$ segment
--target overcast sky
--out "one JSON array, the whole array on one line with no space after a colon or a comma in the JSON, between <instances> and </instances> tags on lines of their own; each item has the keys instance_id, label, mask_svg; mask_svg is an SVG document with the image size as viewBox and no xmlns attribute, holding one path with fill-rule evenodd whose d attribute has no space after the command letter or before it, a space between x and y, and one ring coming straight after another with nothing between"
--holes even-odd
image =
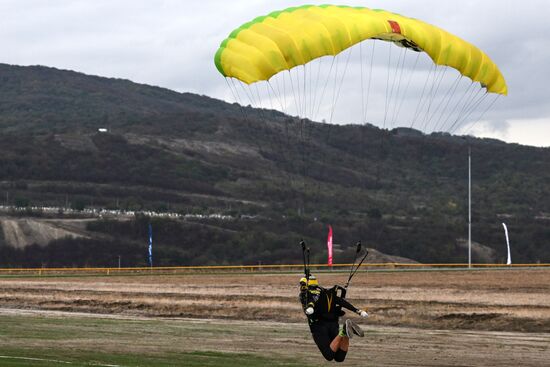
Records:
<instances>
[{"instance_id":1,"label":"overcast sky","mask_svg":"<svg viewBox=\"0 0 550 367\"><path fill-rule=\"evenodd\" d=\"M295 1L241 0L164 1L144 0L33 0L0 0L0 41L3 47L0 62L21 65L43 65L108 77L122 78L184 92L194 92L228 100L232 98L227 85L213 64L213 56L220 43L233 29L257 16L304 3ZM332 3L383 9L420 19L443 28L474 44L486 52L500 68L508 83L509 95L498 100L490 111L478 122L470 133L528 145L550 146L550 98L548 94L550 78L550 21L550 4L545 0L508 1L504 0L468 1L375 0L365 1L346 0ZM328 2L306 1L311 4ZM352 113L346 117L355 120Z\"/></svg>"}]
</instances>

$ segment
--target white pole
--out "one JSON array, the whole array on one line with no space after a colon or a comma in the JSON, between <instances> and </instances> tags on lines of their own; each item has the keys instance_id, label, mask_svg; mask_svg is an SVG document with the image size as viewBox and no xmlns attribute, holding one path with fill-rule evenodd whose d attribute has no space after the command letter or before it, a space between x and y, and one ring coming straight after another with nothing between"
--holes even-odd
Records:
<instances>
[{"instance_id":1,"label":"white pole","mask_svg":"<svg viewBox=\"0 0 550 367\"><path fill-rule=\"evenodd\" d=\"M504 228L506 240L507 246L507 265L511 265L512 264L511 257L510 246L509 241L509 237L507 227L505 223L502 223L502 224Z\"/></svg>"},{"instance_id":2,"label":"white pole","mask_svg":"<svg viewBox=\"0 0 550 367\"><path fill-rule=\"evenodd\" d=\"M471 268L471 147L469 147L468 152L468 173L469 177L468 184L468 267Z\"/></svg>"}]
</instances>

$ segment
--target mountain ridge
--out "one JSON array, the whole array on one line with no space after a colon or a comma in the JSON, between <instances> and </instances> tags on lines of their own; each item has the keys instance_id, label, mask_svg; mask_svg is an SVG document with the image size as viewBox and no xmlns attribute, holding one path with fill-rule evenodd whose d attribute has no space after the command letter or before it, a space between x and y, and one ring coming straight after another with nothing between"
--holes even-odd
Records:
<instances>
[{"instance_id":1,"label":"mountain ridge","mask_svg":"<svg viewBox=\"0 0 550 367\"><path fill-rule=\"evenodd\" d=\"M289 261L296 257L294 244L304 237L314 244L320 261L327 223L337 228L338 242L351 245L361 238L382 252L426 262L449 261L464 262L460 241L466 229L467 147L472 147L474 182L474 233L477 242L495 249L497 257L502 255L499 214L509 214L511 232L523 246L514 255L527 261L542 261L550 256L549 232L543 219L550 210L549 200L544 193L550 189L550 149L524 146L487 139L383 130L370 125L333 125L303 120L275 111L243 107L207 97L134 83L125 79L105 78L38 66L23 67L0 64L0 190L6 192L6 204L27 207L34 205L159 210L187 213L224 213L258 219L232 222L151 220L166 231L167 237L159 243L163 264L233 263L238 260L254 263ZM39 255L5 253L14 265L21 261L62 265L80 256L98 264L103 260L95 259L92 248L115 252L121 245L131 252L137 266L146 260L138 245L145 219L140 218L120 224L102 220L90 225L101 239L107 233L112 240L108 249L90 239L61 239L47 246L52 251L65 251L61 261L41 250ZM247 256L234 258L220 249L235 246L247 251ZM218 226L220 233L204 231L203 224ZM177 241L191 227L193 239ZM345 248L344 256L352 256L352 247ZM263 251L250 251L261 242ZM238 234L228 238L227 228ZM92 246L87 254L83 242Z\"/></svg>"}]
</instances>

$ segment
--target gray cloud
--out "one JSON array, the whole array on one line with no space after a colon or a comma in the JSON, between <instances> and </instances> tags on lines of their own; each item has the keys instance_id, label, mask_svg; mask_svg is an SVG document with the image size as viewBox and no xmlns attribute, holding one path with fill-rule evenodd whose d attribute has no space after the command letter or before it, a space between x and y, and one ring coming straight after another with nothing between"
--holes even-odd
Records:
<instances>
[{"instance_id":1,"label":"gray cloud","mask_svg":"<svg viewBox=\"0 0 550 367\"><path fill-rule=\"evenodd\" d=\"M0 29L3 51L0 62L23 65L39 64L105 76L123 78L182 91L189 91L231 100L231 94L222 78L214 67L213 56L219 44L233 29L256 16L297 4L293 1L248 0L223 1L219 0L206 0L201 2L120 0L114 1L59 0L50 2L35 0L5 0L0 3L0 9L3 19ZM440 26L480 47L498 64L508 83L510 96L498 100L493 107L483 118L484 133L495 131L495 137L502 138L507 131L506 140L516 141L514 136L518 123L523 129L532 130L532 134L520 134L524 144L550 145L550 100L547 95L547 84L550 80L550 42L546 36L550 27L547 21L548 5L544 0L516 1L438 1L374 0L369 2L350 0L344 4L386 9ZM360 92L347 91L341 97L335 122L361 122ZM372 93L373 104L380 106L385 98L382 86L377 85ZM358 64L353 64L348 75L358 77ZM373 118L381 118L379 109L373 112ZM529 136L542 136L549 138L533 140ZM411 89L421 89L420 84L415 82ZM311 3L324 3L327 1L307 1ZM403 115L413 114L409 108Z\"/></svg>"}]
</instances>

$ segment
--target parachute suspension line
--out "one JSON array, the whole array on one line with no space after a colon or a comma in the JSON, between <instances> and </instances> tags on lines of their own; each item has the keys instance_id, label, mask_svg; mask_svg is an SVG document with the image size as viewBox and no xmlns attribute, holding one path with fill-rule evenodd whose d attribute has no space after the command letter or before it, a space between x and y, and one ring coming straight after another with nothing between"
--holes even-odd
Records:
<instances>
[{"instance_id":1,"label":"parachute suspension line","mask_svg":"<svg viewBox=\"0 0 550 367\"><path fill-rule=\"evenodd\" d=\"M302 114L301 114L304 119L306 118L307 110L307 82L306 84L307 76L307 64L304 64L303 67L303 92L304 90L303 97L303 105Z\"/></svg>"},{"instance_id":2,"label":"parachute suspension line","mask_svg":"<svg viewBox=\"0 0 550 367\"><path fill-rule=\"evenodd\" d=\"M304 98L303 121L303 127L305 131L305 136L307 147L309 147L311 142L311 129L314 127L308 123L307 118L308 120L308 107L311 103L311 81L313 78L313 68L310 64L310 68L306 68L306 64L304 64ZM309 92L307 89L308 85L307 81L309 78ZM308 158L310 152L308 150ZM309 74L307 73L309 69Z\"/></svg>"},{"instance_id":3,"label":"parachute suspension line","mask_svg":"<svg viewBox=\"0 0 550 367\"><path fill-rule=\"evenodd\" d=\"M293 115L290 113L293 100L291 97L294 95L290 93L291 90L293 94L293 91L290 76L290 71L287 72L289 73L283 72L282 75L283 92L283 96L285 103L285 104L289 117ZM287 75L289 78L288 82L287 80ZM294 100L295 102L295 97Z\"/></svg>"},{"instance_id":4,"label":"parachute suspension line","mask_svg":"<svg viewBox=\"0 0 550 367\"><path fill-rule=\"evenodd\" d=\"M296 110L294 115L299 117L300 119L301 117L302 99L301 90L300 85L301 87L300 75L299 66L295 66L291 72L291 78L292 77L291 82L295 89L296 93ZM293 74L294 74L296 81L292 76Z\"/></svg>"},{"instance_id":5,"label":"parachute suspension line","mask_svg":"<svg viewBox=\"0 0 550 367\"><path fill-rule=\"evenodd\" d=\"M473 88L468 96L464 102L461 108L457 114L456 117L452 123L447 130L450 131L453 129L456 124L460 121L462 117L469 108L473 103L473 102L477 97L481 89L477 89ZM475 82L471 82L473 83L471 84L475 86Z\"/></svg>"},{"instance_id":6,"label":"parachute suspension line","mask_svg":"<svg viewBox=\"0 0 550 367\"><path fill-rule=\"evenodd\" d=\"M226 78L226 82L230 85L230 89L235 92L234 93L237 97L237 103L243 107L244 100L241 98L237 87L235 84L235 82L234 78ZM230 81L231 83L228 82ZM232 89L231 87L232 85ZM244 111L244 108L243 109Z\"/></svg>"},{"instance_id":7,"label":"parachute suspension line","mask_svg":"<svg viewBox=\"0 0 550 367\"><path fill-rule=\"evenodd\" d=\"M465 135L468 135L469 133L477 124L492 107L495 103L501 96L500 94L496 94L495 97L488 105L483 111L475 122L471 124L467 131L463 134Z\"/></svg>"},{"instance_id":8,"label":"parachute suspension line","mask_svg":"<svg viewBox=\"0 0 550 367\"><path fill-rule=\"evenodd\" d=\"M455 129L461 126L482 103L486 98L488 94L487 91L479 96L476 96L477 99L470 105L459 120L455 122L456 127ZM454 125L450 127L453 129Z\"/></svg>"},{"instance_id":9,"label":"parachute suspension line","mask_svg":"<svg viewBox=\"0 0 550 367\"><path fill-rule=\"evenodd\" d=\"M419 124L423 124L420 129L424 132L426 131L426 123L427 117L429 113L432 101L434 97L434 89L437 83L439 76L439 70L436 65L431 84L427 93L425 100L422 101L421 110L419 114ZM423 115L423 118L420 116Z\"/></svg>"},{"instance_id":10,"label":"parachute suspension line","mask_svg":"<svg viewBox=\"0 0 550 367\"><path fill-rule=\"evenodd\" d=\"M337 82L339 70L340 63L338 62L336 65L335 69L334 80L332 88L332 94L330 108L329 123L333 122L332 121L332 112L334 108L335 104L335 98L337 90Z\"/></svg>"},{"instance_id":11,"label":"parachute suspension line","mask_svg":"<svg viewBox=\"0 0 550 367\"><path fill-rule=\"evenodd\" d=\"M393 44L389 43L389 52L387 68L388 69L387 74L387 79L385 95L385 105L384 112L383 125L383 129L387 128L386 127L386 119L388 107L388 92L390 83L391 63L392 49L392 45Z\"/></svg>"},{"instance_id":12,"label":"parachute suspension line","mask_svg":"<svg viewBox=\"0 0 550 367\"><path fill-rule=\"evenodd\" d=\"M233 78L229 78L231 81L231 84L229 83L228 78L226 78L225 78L228 86L236 100L242 114L244 123L250 125L252 124L252 120L250 119L249 118L245 108L243 106L241 102L241 99L236 86ZM261 148L258 143L257 144L256 143L259 152ZM233 88L231 85L232 84L233 84Z\"/></svg>"},{"instance_id":13,"label":"parachute suspension line","mask_svg":"<svg viewBox=\"0 0 550 367\"><path fill-rule=\"evenodd\" d=\"M254 96L255 91L255 96L260 116L260 124L257 126L255 126L257 130L265 131L262 135L268 137L267 141L271 147L271 149L274 149L273 141L270 137L273 135L269 133L269 126L267 117L264 108L258 85L258 83L254 83L249 86L251 94ZM255 143L257 147L260 154L265 151L265 147L261 144L259 139L255 139Z\"/></svg>"},{"instance_id":14,"label":"parachute suspension line","mask_svg":"<svg viewBox=\"0 0 550 367\"><path fill-rule=\"evenodd\" d=\"M326 132L324 142L326 145L326 149L321 149L321 161L320 172L319 176L324 178L325 168L326 170L327 151L330 147L329 142L332 129L332 118L335 106L335 100L338 100L334 96L336 88L336 83L338 76L338 68L339 64L338 62L335 67L336 56L333 56L330 66L329 71L326 75L326 77L322 92L317 106L315 109L316 113L312 116L315 120L320 111L321 106L323 102L327 87L332 78L331 76L334 69L334 85L333 94L330 118L328 124L324 124L323 127L326 127ZM317 179L317 193L320 192L321 181ZM349 61L349 53L348 55L348 63ZM346 68L347 70L347 63Z\"/></svg>"},{"instance_id":15,"label":"parachute suspension line","mask_svg":"<svg viewBox=\"0 0 550 367\"><path fill-rule=\"evenodd\" d=\"M466 118L470 116L482 103L484 101L488 94L488 92L482 93L483 89L480 89L477 94L482 94L476 97L477 99L474 101L472 103L464 113L465 118L463 116L462 121Z\"/></svg>"},{"instance_id":16,"label":"parachute suspension line","mask_svg":"<svg viewBox=\"0 0 550 367\"><path fill-rule=\"evenodd\" d=\"M319 93L319 85L321 77L321 72L323 64L323 57L316 58L310 66L310 90L307 114L312 122L314 120L315 110ZM312 201L316 203L322 203L323 201L320 194L321 192L321 180L317 179L321 177L322 169L326 162L326 156L323 152L321 155L321 162L317 162L316 160L312 159L316 164L317 169L312 171L313 175L318 175L316 180L314 176L312 197ZM321 129L321 128L318 124L309 124L309 130L308 135L311 140L314 128ZM314 149L313 146L310 152L310 157L313 156ZM317 207L319 211L321 208ZM316 61L317 65L314 64Z\"/></svg>"},{"instance_id":17,"label":"parachute suspension line","mask_svg":"<svg viewBox=\"0 0 550 367\"><path fill-rule=\"evenodd\" d=\"M390 94L388 114L388 125L391 130L394 126L393 117L395 115L396 107L394 106L398 104L398 98L402 83L404 65L406 58L406 52L407 48L403 48L400 53L396 64L395 73ZM395 98L395 104L393 103Z\"/></svg>"},{"instance_id":18,"label":"parachute suspension line","mask_svg":"<svg viewBox=\"0 0 550 367\"><path fill-rule=\"evenodd\" d=\"M276 99L276 103L279 99L272 87L268 79L265 84L271 110L274 110L273 99ZM278 133L274 134L269 134L269 136L273 136L273 141L281 152L281 154L284 154L282 147L281 139ZM275 120L274 122L273 120L273 129L275 130L277 129ZM276 152L275 148L276 147L272 146L273 151Z\"/></svg>"},{"instance_id":19,"label":"parachute suspension line","mask_svg":"<svg viewBox=\"0 0 550 367\"><path fill-rule=\"evenodd\" d=\"M244 119L246 121L248 120L247 116L243 107L240 100L240 96L238 99L238 91L234 90L233 89L228 79L231 79L232 81L232 78L224 77L226 83L234 99L239 107L239 108Z\"/></svg>"},{"instance_id":20,"label":"parachute suspension line","mask_svg":"<svg viewBox=\"0 0 550 367\"><path fill-rule=\"evenodd\" d=\"M246 87L243 82L237 81L236 82L234 78L230 78L231 81L235 90L236 95L240 98L240 95L238 91L237 85L240 85L244 92L244 93L249 99L253 107L255 107L255 101L254 101L252 88L250 86ZM245 116L245 122L251 129L254 123L252 116L249 118L245 108L241 106L243 112ZM259 153L263 150L259 140L255 140L253 143L256 147ZM260 120L264 123L265 119L262 109L260 109ZM257 123L254 127L258 127Z\"/></svg>"},{"instance_id":21,"label":"parachute suspension line","mask_svg":"<svg viewBox=\"0 0 550 367\"><path fill-rule=\"evenodd\" d=\"M279 140L276 134L270 134L270 121L266 118L263 123L261 128L266 132L265 136L269 144L269 148L270 148L272 152L276 152L276 147L280 147ZM269 89L269 81L266 81L265 85L267 97L272 111L273 109L273 103L271 93ZM256 91L259 99L260 94L259 91L260 89L256 83ZM265 108L267 110L267 102ZM260 147L261 150L264 147ZM260 105L262 105L261 103L260 101Z\"/></svg>"},{"instance_id":22,"label":"parachute suspension line","mask_svg":"<svg viewBox=\"0 0 550 367\"><path fill-rule=\"evenodd\" d=\"M332 106L331 111L329 122L332 123L335 109L337 101L338 101L341 91L343 83L349 64L349 63L353 48L349 48L349 49L344 70L341 77L336 93L333 97L334 97ZM336 75L335 77L335 83L336 81Z\"/></svg>"},{"instance_id":23,"label":"parachute suspension line","mask_svg":"<svg viewBox=\"0 0 550 367\"><path fill-rule=\"evenodd\" d=\"M312 111L312 102L314 98L315 94L314 96L315 91L313 87L314 83L314 76L315 74L313 65L312 64L311 71L311 76L309 79L309 104L306 113L308 117L311 117Z\"/></svg>"},{"instance_id":24,"label":"parachute suspension line","mask_svg":"<svg viewBox=\"0 0 550 367\"><path fill-rule=\"evenodd\" d=\"M288 157L288 153L285 148L284 139L286 138L288 145L288 125L287 121L283 122L285 128L284 131L286 131L287 135L282 138L278 133L274 134L276 141L277 146L278 144L278 149L283 160L283 163L290 161ZM283 108L282 102L279 94L275 90L269 80L268 80L266 85L270 88L272 92L275 96L281 106L281 109L284 113L287 107ZM292 178L290 174L283 165L282 170L288 182L292 185ZM276 86L278 86L277 81L276 82Z\"/></svg>"},{"instance_id":25,"label":"parachute suspension line","mask_svg":"<svg viewBox=\"0 0 550 367\"><path fill-rule=\"evenodd\" d=\"M272 96L271 93L270 88L269 81L266 81L265 86L266 91L267 93L269 104L270 109L272 110L274 109L273 102L273 98L275 98L275 96ZM267 109L267 106L266 107Z\"/></svg>"},{"instance_id":26,"label":"parachute suspension line","mask_svg":"<svg viewBox=\"0 0 550 367\"><path fill-rule=\"evenodd\" d=\"M395 91L395 95L396 105L398 102L399 92L401 88L404 66L406 58L406 54L407 48L403 48L398 60L397 64L396 75L395 74L390 97L390 106L394 105L393 101L394 97L394 90L397 80L397 90ZM389 121L390 123L390 127L393 128L394 124L393 119L393 115L395 115L395 107L392 112L393 112L392 117ZM399 73L399 77L397 76Z\"/></svg>"},{"instance_id":27,"label":"parachute suspension line","mask_svg":"<svg viewBox=\"0 0 550 367\"><path fill-rule=\"evenodd\" d=\"M361 112L362 110L361 119L361 124L364 124L364 116L366 115L365 106L365 100L364 81L363 62L362 43L364 42L360 42L359 45L359 57L360 61L361 91Z\"/></svg>"},{"instance_id":28,"label":"parachute suspension line","mask_svg":"<svg viewBox=\"0 0 550 367\"><path fill-rule=\"evenodd\" d=\"M296 201L298 205L297 209L299 215L302 215L304 202L303 193L303 185L300 186L299 175L302 175L304 180L305 180L304 170L305 160L303 148L302 121L301 111L302 105L301 101L300 76L298 67L296 67L289 71L289 77L296 109L295 113L298 117L298 123L293 123L294 131L293 135L297 138L297 144L292 150L296 149L297 153L301 159L295 161L291 159L291 162L294 161L292 165L293 174L298 176L296 179L296 187L298 196ZM293 73L295 73L296 81L294 81ZM292 121L296 121L293 117Z\"/></svg>"},{"instance_id":29,"label":"parachute suspension line","mask_svg":"<svg viewBox=\"0 0 550 367\"><path fill-rule=\"evenodd\" d=\"M367 122L368 103L369 101L370 87L372 76L372 71L374 54L376 42L374 39L372 43L373 44L371 56L370 60L370 64L367 87L365 92L365 77L364 64L368 61L364 61L363 54L362 46L363 42L360 42L360 61L361 83L362 106L361 125L361 140L360 147L362 167L363 174L365 178L365 186L366 188L368 168L366 149L365 138L366 130L365 126ZM368 57L368 53L366 56ZM367 49L368 51L368 44Z\"/></svg>"},{"instance_id":30,"label":"parachute suspension line","mask_svg":"<svg viewBox=\"0 0 550 367\"><path fill-rule=\"evenodd\" d=\"M454 123L450 128L450 131L455 131L459 128L468 120L471 115L480 105L485 99L486 98L488 93L486 93L477 98L477 100L471 104L461 117L457 119Z\"/></svg>"},{"instance_id":31,"label":"parachute suspension line","mask_svg":"<svg viewBox=\"0 0 550 367\"><path fill-rule=\"evenodd\" d=\"M293 96L296 109L297 112L299 108L298 105L298 99L297 99L294 87L294 84L292 78L292 74L290 70L288 72L292 94Z\"/></svg>"},{"instance_id":32,"label":"parachute suspension line","mask_svg":"<svg viewBox=\"0 0 550 367\"><path fill-rule=\"evenodd\" d=\"M365 93L364 82L363 59L363 55L362 46L363 42L359 42L360 79L361 89L361 120L360 122L362 126L360 126L361 139L360 142L360 151L362 159L363 165L362 164L363 173L366 177L366 167L365 156L366 158L365 149L365 143L364 145L365 137L365 130L363 125L365 124L364 118L366 114L365 107Z\"/></svg>"},{"instance_id":33,"label":"parachute suspension line","mask_svg":"<svg viewBox=\"0 0 550 367\"><path fill-rule=\"evenodd\" d=\"M290 135L297 136L297 130L294 134L290 132L297 129L293 123L295 119L291 116L289 104L292 104L291 100L287 105L286 99L287 89L286 74L288 77L292 97L288 97L293 101L297 112L299 110L299 106L291 70L287 70L287 72L283 72L279 74L282 78L283 99L284 99L286 113L290 117L284 119L286 146L288 150L288 157L291 157L294 149L298 149ZM285 160L288 165L289 186L290 186L293 203L297 201L294 190L294 188L298 186L296 182L298 180L291 178L296 176L296 172L299 172L299 167L297 167L296 161L290 158L286 159ZM298 207L298 212L300 212L300 207ZM284 146L282 151L285 151Z\"/></svg>"},{"instance_id":34,"label":"parachute suspension line","mask_svg":"<svg viewBox=\"0 0 550 367\"><path fill-rule=\"evenodd\" d=\"M305 160L303 126L303 115L302 110L303 106L302 101L302 91L300 87L301 83L299 66L288 73L296 110L295 111L298 118L298 123L294 124L294 135L297 136L299 145L295 147L301 158L301 168L299 163L297 164L291 163L292 170L295 174L302 175L305 183ZM298 213L301 214L304 206L304 197L303 190L299 189L300 201L298 205ZM291 147L290 136L287 136L289 143ZM295 74L296 82L294 79L293 74ZM292 120L296 120L293 117ZM300 185L295 186L299 187Z\"/></svg>"},{"instance_id":35,"label":"parachute suspension line","mask_svg":"<svg viewBox=\"0 0 550 367\"><path fill-rule=\"evenodd\" d=\"M267 81L267 85L275 96L281 106L281 110L286 114L287 110L286 106L281 99L281 95L279 82L277 78L275 78L275 86L280 91L276 91L269 80ZM285 148L285 144L279 136L279 134L275 134L279 148L280 154L284 161L285 162L289 162L288 153ZM283 137L287 140L286 145L287 147L289 143L289 138L288 121L283 121L284 127L285 136ZM282 171L283 171L288 181L292 185L292 177L288 171L283 167ZM280 75L282 75L284 79L284 73Z\"/></svg>"},{"instance_id":36,"label":"parachute suspension line","mask_svg":"<svg viewBox=\"0 0 550 367\"><path fill-rule=\"evenodd\" d=\"M239 102L238 102L245 117L245 122L249 124L253 123L252 122L252 117L251 119L250 114L247 110L245 104L245 100L246 92L242 98L240 92L239 94L238 85L242 83L234 78L229 78L229 81L230 80L236 95L239 100Z\"/></svg>"},{"instance_id":37,"label":"parachute suspension line","mask_svg":"<svg viewBox=\"0 0 550 367\"><path fill-rule=\"evenodd\" d=\"M374 61L375 52L376 40L373 40L372 55L371 53L370 68L368 81L365 105L365 109L364 122L367 123L367 118L368 108L370 97L370 90L373 71L373 67Z\"/></svg>"},{"instance_id":38,"label":"parachute suspension line","mask_svg":"<svg viewBox=\"0 0 550 367\"><path fill-rule=\"evenodd\" d=\"M239 81L237 84L240 85L242 90L243 90L244 94L248 99L249 101L249 105L250 105L255 108L256 106L253 96L253 95L250 90L250 86L245 86L245 83Z\"/></svg>"},{"instance_id":39,"label":"parachute suspension line","mask_svg":"<svg viewBox=\"0 0 550 367\"><path fill-rule=\"evenodd\" d=\"M286 114L288 114L287 111L286 94L284 78L285 73L280 73L274 78L275 82L275 86L280 100L282 103L282 111ZM282 93L281 91L281 87L279 79L282 79Z\"/></svg>"},{"instance_id":40,"label":"parachute suspension line","mask_svg":"<svg viewBox=\"0 0 550 367\"><path fill-rule=\"evenodd\" d=\"M271 89L271 92L278 103L281 112L285 113L286 107L283 103L281 98L281 94L279 86L279 83L277 75L276 75L265 81L269 89Z\"/></svg>"},{"instance_id":41,"label":"parachute suspension line","mask_svg":"<svg viewBox=\"0 0 550 367\"><path fill-rule=\"evenodd\" d=\"M295 120L294 116L299 115L300 106L299 99L299 90L297 89L299 86L299 81L296 86L294 80L293 76L293 72L292 70L288 70L289 83L291 88L292 94L294 101L295 113L291 114L292 118L291 121L294 122ZM296 129L296 127L294 123L293 122L292 126ZM296 136L299 134L296 130ZM293 69L295 73L296 73L296 69Z\"/></svg>"},{"instance_id":42,"label":"parachute suspension line","mask_svg":"<svg viewBox=\"0 0 550 367\"><path fill-rule=\"evenodd\" d=\"M228 80L229 79L228 77L224 77L224 79L230 91L235 102L239 104L239 100L238 100L236 95L231 86L231 85Z\"/></svg>"},{"instance_id":43,"label":"parachute suspension line","mask_svg":"<svg viewBox=\"0 0 550 367\"><path fill-rule=\"evenodd\" d=\"M467 95L473 91L472 88L474 86L474 82L471 82L467 89L464 92L461 97L455 104L453 108L449 114L447 115L445 119L441 125L442 127L442 131L449 131L448 125L448 121L452 121L451 116L453 116L458 107Z\"/></svg>"},{"instance_id":44,"label":"parachute suspension line","mask_svg":"<svg viewBox=\"0 0 550 367\"><path fill-rule=\"evenodd\" d=\"M413 67L409 74L408 80L405 88L400 99L398 96L399 101L400 100L396 113L394 114L393 121L392 125L394 125L396 122L398 118L406 96L412 80L412 77L415 72L421 52L416 52L417 54Z\"/></svg>"},{"instance_id":45,"label":"parachute suspension line","mask_svg":"<svg viewBox=\"0 0 550 367\"><path fill-rule=\"evenodd\" d=\"M421 101L419 113L417 117L418 124L422 124L422 120L421 116L424 112L424 126L425 122L426 115L429 111L429 106L433 97L434 92L434 88L437 83L438 77L438 70L437 65L434 64L434 70L430 84L424 99ZM421 127L420 130L424 131ZM423 110L426 109L426 112Z\"/></svg>"},{"instance_id":46,"label":"parachute suspension line","mask_svg":"<svg viewBox=\"0 0 550 367\"><path fill-rule=\"evenodd\" d=\"M339 98L344 79L348 68L352 52L352 47L348 51L345 67L340 78L340 82L338 84L338 69L339 63L336 63L334 79L334 90L332 98L332 103L330 111L329 124L327 128L327 132L325 141L328 149L328 144L332 128L332 123L334 115L336 104ZM327 82L323 90L323 95L320 100L319 109L324 95L325 89L328 83L333 67L336 57L334 57L331 65L329 73L327 77ZM324 173L326 158L326 154L323 149L321 163L321 177L323 177Z\"/></svg>"},{"instance_id":47,"label":"parachute suspension line","mask_svg":"<svg viewBox=\"0 0 550 367\"><path fill-rule=\"evenodd\" d=\"M271 81L267 81L267 85L271 90L272 92L279 104L283 113L286 113L286 109L285 106L284 106L279 93L275 90L270 82ZM277 88L277 82L275 82L276 86Z\"/></svg>"},{"instance_id":48,"label":"parachute suspension line","mask_svg":"<svg viewBox=\"0 0 550 367\"><path fill-rule=\"evenodd\" d=\"M321 95L320 99L319 97L319 102L314 114L312 117L312 120L316 120L318 113L319 115L320 110L326 91L328 84L330 80L330 76L334 67L335 62L336 58L337 57L333 56L329 71L326 78Z\"/></svg>"},{"instance_id":49,"label":"parachute suspension line","mask_svg":"<svg viewBox=\"0 0 550 367\"><path fill-rule=\"evenodd\" d=\"M430 99L429 99L425 115L424 116L424 124L423 131L427 131L427 126L430 119L430 111L436 95L439 90L442 81L446 73L447 69L447 67L443 67L438 80L436 77L434 80L434 84L432 85Z\"/></svg>"},{"instance_id":50,"label":"parachute suspension line","mask_svg":"<svg viewBox=\"0 0 550 367\"><path fill-rule=\"evenodd\" d=\"M292 94L289 97L290 101L287 103L292 106L292 99L294 102L296 107L296 101L297 101L292 81L290 70L288 70L288 74L284 72L282 73L283 79L283 96L285 96L289 93L286 92L286 75L288 75L288 80L289 78L288 84L290 85L290 89ZM291 113L290 112L290 106L287 105L287 108L288 114L290 118L285 119L286 124L286 128L287 142L290 147L290 132L292 125L293 118Z\"/></svg>"},{"instance_id":51,"label":"parachute suspension line","mask_svg":"<svg viewBox=\"0 0 550 367\"><path fill-rule=\"evenodd\" d=\"M259 90L258 83L254 83L254 90L255 88L258 104L258 105L263 115L263 109L264 109L262 104L262 100L260 96Z\"/></svg>"},{"instance_id":52,"label":"parachute suspension line","mask_svg":"<svg viewBox=\"0 0 550 367\"><path fill-rule=\"evenodd\" d=\"M301 98L301 110L299 114L300 118L299 122L301 146L300 149L302 160L302 178L303 176L302 185L301 198L302 210L302 214L305 215L306 209L306 202L305 197L307 190L307 177L308 173L307 168L307 156L308 142L307 131L304 130L305 125L305 121L306 98L307 94L306 89L306 80L307 72L306 63L303 66L303 98Z\"/></svg>"},{"instance_id":53,"label":"parachute suspension line","mask_svg":"<svg viewBox=\"0 0 550 367\"><path fill-rule=\"evenodd\" d=\"M253 106L251 107L256 108L256 104L252 94L250 90L250 86L245 85L244 83L239 81L238 84L240 85L242 90L244 94L248 99L248 106Z\"/></svg>"},{"instance_id":54,"label":"parachute suspension line","mask_svg":"<svg viewBox=\"0 0 550 367\"><path fill-rule=\"evenodd\" d=\"M452 100L455 94L459 84L463 77L460 73L459 74L447 92L445 97L441 102L438 107L442 105L445 100L447 100L446 101L442 110L440 111L439 116L435 122L432 131L435 132L439 130L441 120L446 112L451 100ZM434 117L437 111L437 109L432 116L433 117ZM431 117L430 120L431 122Z\"/></svg>"},{"instance_id":55,"label":"parachute suspension line","mask_svg":"<svg viewBox=\"0 0 550 367\"><path fill-rule=\"evenodd\" d=\"M318 93L317 94L320 79L322 62L323 58L322 57L317 59L319 60L318 65L318 69L315 83L315 87L312 91L313 96L311 104L311 113L310 115L313 122L315 118L315 109L317 97Z\"/></svg>"},{"instance_id":56,"label":"parachute suspension line","mask_svg":"<svg viewBox=\"0 0 550 367\"><path fill-rule=\"evenodd\" d=\"M307 190L307 178L309 173L307 164L309 156L310 137L308 133L306 116L307 112L307 98L308 94L307 89L307 83L308 71L307 64L303 64L303 104L300 122L300 132L302 139L302 150L303 178L303 191L302 198L304 210L305 215L305 210L306 202L305 197Z\"/></svg>"},{"instance_id":57,"label":"parachute suspension line","mask_svg":"<svg viewBox=\"0 0 550 367\"><path fill-rule=\"evenodd\" d=\"M461 75L458 75L450 86L447 90L443 98L439 99L436 107L433 112L429 117L426 122L426 126L432 126L426 129L426 134L429 131L434 132L439 131L438 129L440 121L444 113L447 109L452 98L461 79Z\"/></svg>"},{"instance_id":58,"label":"parachute suspension line","mask_svg":"<svg viewBox=\"0 0 550 367\"><path fill-rule=\"evenodd\" d=\"M310 115L309 112L311 104L312 96L312 87L314 71L313 65L314 61L312 59L309 69L310 70L308 79L307 80L306 90L307 92L305 98L306 102L308 103L304 103L304 117L308 119ZM304 80L305 84L306 80Z\"/></svg>"},{"instance_id":59,"label":"parachute suspension line","mask_svg":"<svg viewBox=\"0 0 550 367\"><path fill-rule=\"evenodd\" d=\"M435 64L430 67L430 68L422 90L421 95L411 122L410 128L413 128L420 112L420 107L422 103L424 94L425 94L425 90L432 73L433 72L435 71Z\"/></svg>"},{"instance_id":60,"label":"parachute suspension line","mask_svg":"<svg viewBox=\"0 0 550 367\"><path fill-rule=\"evenodd\" d=\"M259 84L255 83L254 84L248 85L247 89L249 90L252 100L254 104L252 105L257 109L258 109L260 117L260 121L265 124L266 118L263 108L261 98L259 92L258 85ZM261 127L262 129L263 127L263 123Z\"/></svg>"},{"instance_id":61,"label":"parachute suspension line","mask_svg":"<svg viewBox=\"0 0 550 367\"><path fill-rule=\"evenodd\" d=\"M388 105L388 91L390 82L391 62L392 49L391 44L389 44L388 53L387 76L386 82L385 101L384 115L383 124L382 130L380 135L379 158L377 159L376 170L376 183L379 184L381 176L381 167L382 161L385 157L387 152L386 151L384 145L386 138L389 138L389 135L384 132L386 125L386 121Z\"/></svg>"},{"instance_id":62,"label":"parachute suspension line","mask_svg":"<svg viewBox=\"0 0 550 367\"><path fill-rule=\"evenodd\" d=\"M291 82L296 92L296 102L295 100L296 107L295 116L301 117L301 105L302 107L301 101L301 97L300 82L298 66L293 69L296 78L296 82L295 82L293 77L291 80ZM293 72L291 71L290 77L291 76L292 78Z\"/></svg>"},{"instance_id":63,"label":"parachute suspension line","mask_svg":"<svg viewBox=\"0 0 550 367\"><path fill-rule=\"evenodd\" d=\"M296 68L295 66L296 86L298 100L297 104L298 106L296 115L301 118L303 116L302 111L303 106L301 84L300 76L301 74L300 70L300 66L297 66ZM302 68L303 70L303 66L302 64Z\"/></svg>"}]
</instances>

